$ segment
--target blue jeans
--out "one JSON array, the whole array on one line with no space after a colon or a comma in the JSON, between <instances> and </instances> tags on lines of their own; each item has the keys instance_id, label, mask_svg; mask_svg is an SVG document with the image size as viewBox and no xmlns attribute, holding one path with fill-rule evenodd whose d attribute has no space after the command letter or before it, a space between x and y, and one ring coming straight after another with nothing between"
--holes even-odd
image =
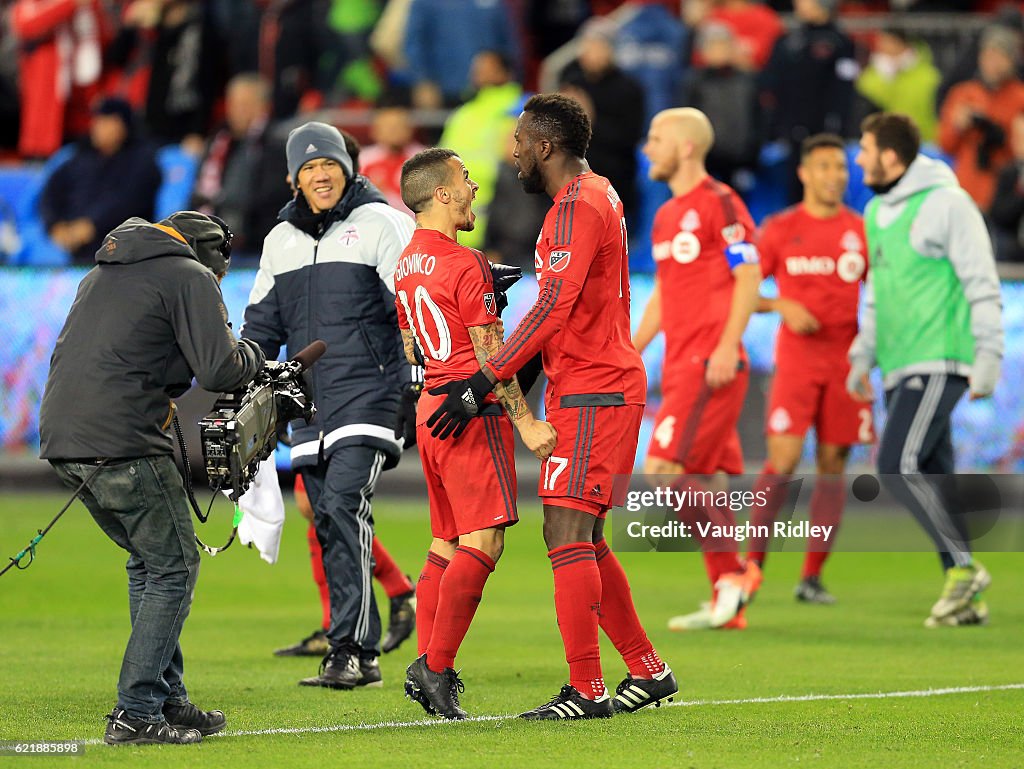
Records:
<instances>
[{"instance_id":1,"label":"blue jeans","mask_svg":"<svg viewBox=\"0 0 1024 769\"><path fill-rule=\"evenodd\" d=\"M126 565L132 630L124 655L118 683L118 707L123 708L129 717L152 722L163 721L162 709L165 701L181 704L189 700L182 680L183 662L178 638L190 609L199 570L199 558L190 512L180 475L171 456L152 456L126 460L115 460L101 468L79 495L97 523L110 539L130 554ZM96 468L93 464L53 460L52 464L64 484L75 489Z\"/></svg>"}]
</instances>

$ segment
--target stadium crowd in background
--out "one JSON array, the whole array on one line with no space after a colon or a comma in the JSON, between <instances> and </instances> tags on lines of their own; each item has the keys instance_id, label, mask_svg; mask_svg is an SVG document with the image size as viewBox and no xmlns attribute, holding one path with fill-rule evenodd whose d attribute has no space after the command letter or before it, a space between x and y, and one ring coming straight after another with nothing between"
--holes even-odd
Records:
<instances>
[{"instance_id":1,"label":"stadium crowd in background","mask_svg":"<svg viewBox=\"0 0 1024 769\"><path fill-rule=\"evenodd\" d=\"M926 142L935 135L983 213L989 216L996 176L1010 161L1010 120L1021 107L1021 10L1012 2L990 17L965 17L983 34L938 35L926 25L915 35L917 12L955 10L963 5L921 0L897 11L880 2L709 0L568 0L554 4L538 0L361 0L0 0L0 48L16 54L0 68L0 113L21 121L4 120L0 149L12 163L45 159L88 132L93 106L103 96L123 97L133 108L136 123L155 144L181 147L192 164L203 161L194 183L195 201L231 216L241 257L254 256L274 223L270 190L283 169L262 157L266 143L316 110L343 107L359 140L370 139L368 128L398 131L398 137L373 141L392 144L392 171L401 153L437 143L442 120L446 146L461 147L480 182L479 223L471 245L485 244L490 203L505 151L501 131L467 131L459 126L486 109L490 126L516 116L514 93L563 87L582 98L594 118L594 156L621 192L631 224L650 193L635 170L643 129L654 114L668 107L693 106L709 114L721 138L708 160L711 172L750 200L757 170L781 166L786 202L796 202L802 194L795 174L802 139L825 130L855 142L857 122L865 113L898 105L920 124ZM258 116L239 117L238 98L267 99ZM1012 260L1019 252L1010 239L998 238L998 257ZM245 190L236 180L244 169L258 168L259 182ZM880 14L875 29L847 23L866 13ZM411 112L406 126L397 110L402 108L441 108L440 113ZM972 10L991 14L999 3L986 0ZM396 125L389 129L374 113L379 105ZM381 187L397 203L395 185ZM474 141L465 149L452 136ZM444 114L464 104L469 111Z\"/></svg>"},{"instance_id":2,"label":"stadium crowd in background","mask_svg":"<svg viewBox=\"0 0 1024 769\"><path fill-rule=\"evenodd\" d=\"M129 264L151 281L169 269L160 256L209 257L221 279L236 228L239 249L260 261L241 336L214 366L212 340L184 341L182 370L217 390L239 384L260 360L325 338L328 352L311 376L316 421L293 429L291 457L312 507L311 555L325 613L325 628L280 654L325 653L319 673L298 683L343 690L380 685L381 624L370 579L381 576L392 602L393 631L411 634L414 590L374 537L372 505L377 481L419 437L434 539L418 587L419 658L408 668L407 692L430 713L462 719L455 658L516 515L511 432L498 401L542 462L539 492L569 684L521 718L541 720L607 717L669 700L679 687L637 617L626 575L605 539L605 519L632 470L649 390L641 352L660 331L666 336L661 403L644 467L651 476L740 475L745 467L737 428L752 372L742 339L753 311L779 311L787 327L779 337L761 489L796 470L812 423L820 440L812 519L838 522L843 502L836 481L852 444L872 441L870 369L882 369L888 415L877 458L887 488L919 519L939 550L947 582L926 623L929 627L983 624L989 573L972 559L967 535L936 478L953 473L950 413L963 394L988 398L998 381L1003 351L1000 290L986 225L1010 257L1021 251L1024 135L1020 16L1003 15L981 32L973 71L943 93L927 44L896 27L855 38L844 30L838 0L794 0L792 18L751 0L567 2L559 22L539 35L527 23L554 19L543 1L413 0L405 4L346 0L14 0L5 4L23 68L17 162L49 162L37 214L75 264L99 264L85 279L54 356L41 418L42 449L110 537L128 551L133 628L107 741L193 742L224 727L223 713L195 709L184 692L178 638L197 575L189 546L167 555L191 524L137 541L121 522L118 494L101 497L108 476L133 485L167 486L166 427L138 449L76 442L71 348L88 303L120 287L109 264ZM742 559L735 538L723 533L700 541L713 594L699 612L670 620L670 629L743 628L768 549L758 541ZM495 278L486 256L536 268L539 297L524 319L504 340ZM188 194L200 211L152 225L131 215L157 220L161 146L176 148L197 172ZM647 206L655 288L636 334L630 339L629 221L642 221ZM798 203L757 227L746 202L764 165L774 166L781 199ZM849 143L857 139L865 185L875 194L863 219L841 203L849 181ZM541 361L548 378L544 421L534 420L513 376ZM832 602L819 579L827 548L815 541L796 594L802 601ZM629 671L612 696L603 678L598 630L607 634ZM545 75L537 54L564 41L575 43L553 75L555 92L529 96ZM311 117L344 115L373 140L360 173L358 138ZM479 449L495 470L465 484L459 452ZM687 522L731 523L732 511L695 505L678 513ZM953 169L922 154L916 119L949 155ZM155 307L182 282L211 287L194 276L174 273L152 288ZM449 268L436 274L398 267L426 255ZM650 182L666 182L672 197L653 212ZM758 286L774 274L781 298L759 299ZM866 313L857 329L858 291L867 273ZM493 506L482 519L466 512L484 496ZM905 100L914 117L876 112ZM188 388L178 381L156 383L162 397ZM153 583L171 588L160 605L146 590ZM125 330L101 327L102 345ZM429 391L419 395L425 354Z\"/></svg>"}]
</instances>

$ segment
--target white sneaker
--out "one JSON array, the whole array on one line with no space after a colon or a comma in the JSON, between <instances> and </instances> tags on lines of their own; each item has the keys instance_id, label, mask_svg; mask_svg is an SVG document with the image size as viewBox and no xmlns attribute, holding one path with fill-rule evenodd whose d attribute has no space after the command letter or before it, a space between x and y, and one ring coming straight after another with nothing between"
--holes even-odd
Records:
<instances>
[{"instance_id":1,"label":"white sneaker","mask_svg":"<svg viewBox=\"0 0 1024 769\"><path fill-rule=\"evenodd\" d=\"M931 610L931 617L938 621L970 607L972 599L991 584L991 576L981 564L976 563L969 567L953 567L946 570L946 580L942 594Z\"/></svg>"},{"instance_id":2,"label":"white sneaker","mask_svg":"<svg viewBox=\"0 0 1024 769\"><path fill-rule=\"evenodd\" d=\"M713 627L711 620L712 616L711 602L702 602L701 607L698 611L684 615L674 616L668 620L668 629L677 632L696 630L707 630Z\"/></svg>"}]
</instances>

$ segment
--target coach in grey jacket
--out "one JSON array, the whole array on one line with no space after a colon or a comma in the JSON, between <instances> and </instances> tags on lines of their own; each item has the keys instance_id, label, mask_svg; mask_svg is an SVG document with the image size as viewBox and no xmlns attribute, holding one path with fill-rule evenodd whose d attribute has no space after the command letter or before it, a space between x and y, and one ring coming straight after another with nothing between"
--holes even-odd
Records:
<instances>
[{"instance_id":1,"label":"coach in grey jacket","mask_svg":"<svg viewBox=\"0 0 1024 769\"><path fill-rule=\"evenodd\" d=\"M290 132L286 147L288 170L297 194L280 213L281 222L267 235L256 280L245 315L244 337L258 342L268 357L277 357L283 344L293 353L316 339L325 340L328 350L311 373L312 394L318 410L314 423L293 433L292 464L302 475L312 506L330 594L331 622L327 633L331 646L320 675L299 682L306 685L346 689L379 683L380 620L371 585L373 523L371 503L379 473L397 464L404 444L394 434L397 409L411 373L403 352L394 303L394 272L399 257L412 235L413 221L387 205L383 196L363 177L355 173L341 133L332 126L311 121Z\"/></svg>"},{"instance_id":2,"label":"coach in grey jacket","mask_svg":"<svg viewBox=\"0 0 1024 769\"><path fill-rule=\"evenodd\" d=\"M173 398L185 393L194 378L211 391L235 390L252 380L265 360L258 345L233 339L214 269L225 269L229 243L227 231L211 219L195 212L181 212L156 225L135 217L108 233L96 255L97 266L84 277L54 351L40 413L41 456L49 460L66 486L79 489L78 494L107 536L130 554L127 563L131 630L118 681L118 703L110 715L104 739L109 743L191 743L225 727L225 716L219 711L202 712L190 702L182 680L183 664L178 638L191 604L200 565L189 506L174 459L170 429L174 412Z\"/></svg>"}]
</instances>

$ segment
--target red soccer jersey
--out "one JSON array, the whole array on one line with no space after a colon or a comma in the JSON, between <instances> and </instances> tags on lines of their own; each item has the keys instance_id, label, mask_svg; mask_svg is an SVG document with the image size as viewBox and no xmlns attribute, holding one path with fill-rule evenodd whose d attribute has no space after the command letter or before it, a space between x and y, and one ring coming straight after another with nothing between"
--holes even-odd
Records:
<instances>
[{"instance_id":1,"label":"red soccer jersey","mask_svg":"<svg viewBox=\"0 0 1024 769\"><path fill-rule=\"evenodd\" d=\"M480 369L468 331L470 327L489 325L497 321L493 279L487 260L478 252L460 245L436 230L417 228L399 259L395 272L396 304L399 325L403 330L411 328L425 359L425 389L429 390L451 382L468 378ZM492 393L487 400L494 403L497 399Z\"/></svg>"},{"instance_id":2,"label":"red soccer jersey","mask_svg":"<svg viewBox=\"0 0 1024 769\"><path fill-rule=\"evenodd\" d=\"M822 359L831 360L836 353L844 357L856 334L860 285L866 273L867 257L863 219L844 206L838 215L824 220L811 216L802 204L793 206L767 219L757 236L764 276L775 275L780 296L801 303L820 323L821 329L812 335L798 335L783 325L779 332L776 354L777 360L789 356L795 356L809 363Z\"/></svg>"},{"instance_id":3,"label":"red soccer jersey","mask_svg":"<svg viewBox=\"0 0 1024 769\"><path fill-rule=\"evenodd\" d=\"M652 230L653 253L661 292L661 323L666 345L663 379L671 377L676 367L685 367L694 358L707 359L717 346L727 321L732 301L735 281L732 272L739 263L756 261L757 251L747 242L754 234L754 223L744 203L732 189L707 176L699 185L686 194L672 198L660 207L655 217Z\"/></svg>"},{"instance_id":4,"label":"red soccer jersey","mask_svg":"<svg viewBox=\"0 0 1024 769\"><path fill-rule=\"evenodd\" d=\"M549 384L548 400L557 407L559 398L569 395L622 393L626 404L645 404L646 395L646 375L641 358L631 343L629 303L630 297L626 227L621 200L607 179L590 171L576 177L555 196L538 240L536 254L539 295L535 305L487 364L500 379L507 379L540 350Z\"/></svg>"}]
</instances>

